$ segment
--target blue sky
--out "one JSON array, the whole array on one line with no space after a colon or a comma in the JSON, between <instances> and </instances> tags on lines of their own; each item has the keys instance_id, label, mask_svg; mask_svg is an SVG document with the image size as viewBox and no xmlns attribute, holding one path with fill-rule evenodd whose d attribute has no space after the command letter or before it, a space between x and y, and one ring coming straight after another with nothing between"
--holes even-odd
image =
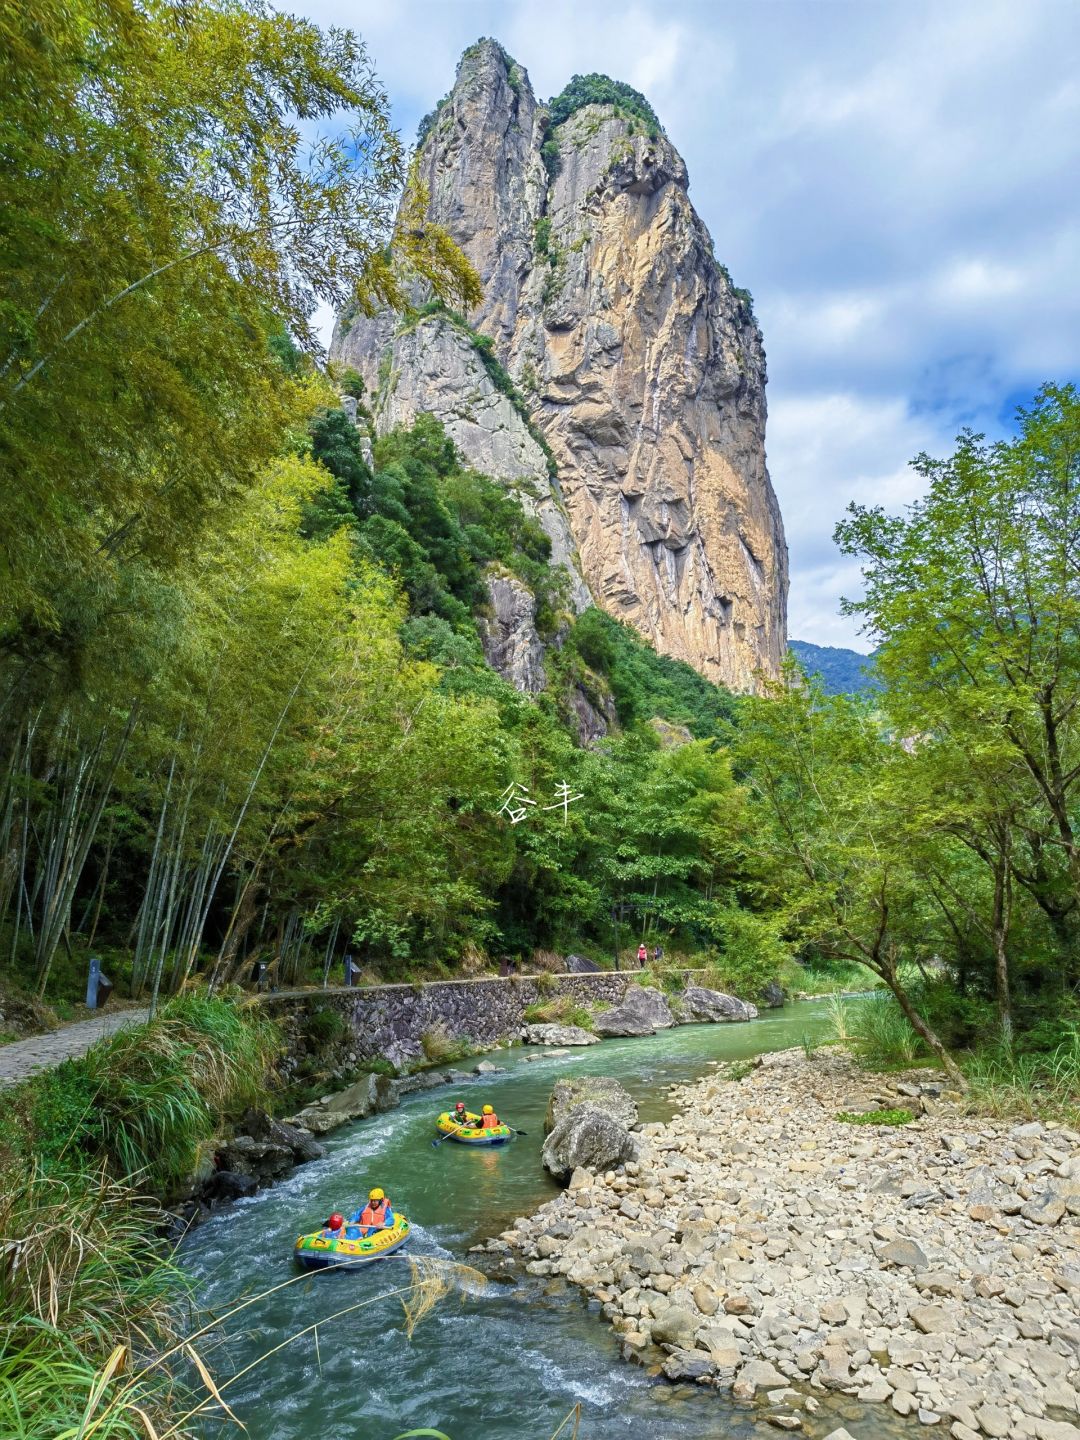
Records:
<instances>
[{"instance_id":1,"label":"blue sky","mask_svg":"<svg viewBox=\"0 0 1080 1440\"><path fill-rule=\"evenodd\" d=\"M603 71L646 93L689 168L692 197L735 281L753 291L769 362L768 462L785 518L792 563L789 633L819 643L869 647L838 610L840 595L858 593L858 571L832 546L832 529L850 499L896 509L919 492L906 462L921 449L944 455L963 424L1000 435L1014 408L1044 381L1080 378L1080 7L1071 0L932 0L755 0L639 0L294 0L291 6L320 23L350 26L365 38L403 134L411 138L418 120L450 86L458 56L478 35L494 35L525 66L540 99L557 93L573 73Z\"/></svg>"}]
</instances>

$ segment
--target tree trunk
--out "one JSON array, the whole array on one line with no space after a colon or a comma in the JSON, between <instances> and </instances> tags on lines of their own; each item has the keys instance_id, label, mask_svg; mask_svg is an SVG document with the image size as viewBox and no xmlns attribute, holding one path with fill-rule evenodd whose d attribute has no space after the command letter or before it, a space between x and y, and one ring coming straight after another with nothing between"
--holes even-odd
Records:
<instances>
[{"instance_id":1,"label":"tree trunk","mask_svg":"<svg viewBox=\"0 0 1080 1440\"><path fill-rule=\"evenodd\" d=\"M1013 1028L1007 946L1011 915L1011 887L1006 843L999 852L999 863L995 866L992 935L995 970L995 989L1002 1040L1008 1050L1012 1050Z\"/></svg>"},{"instance_id":2,"label":"tree trunk","mask_svg":"<svg viewBox=\"0 0 1080 1440\"><path fill-rule=\"evenodd\" d=\"M915 1007L910 997L899 980L893 968L889 965L878 972L886 982L912 1027L936 1056L952 1082L964 1093L968 1089L967 1081L937 1034Z\"/></svg>"}]
</instances>

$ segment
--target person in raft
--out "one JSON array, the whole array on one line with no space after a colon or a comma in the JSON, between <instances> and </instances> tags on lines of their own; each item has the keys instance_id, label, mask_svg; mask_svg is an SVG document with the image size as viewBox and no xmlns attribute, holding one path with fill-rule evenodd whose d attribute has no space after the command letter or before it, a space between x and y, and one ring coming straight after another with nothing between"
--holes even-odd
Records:
<instances>
[{"instance_id":1,"label":"person in raft","mask_svg":"<svg viewBox=\"0 0 1080 1440\"><path fill-rule=\"evenodd\" d=\"M460 1127L469 1127L468 1114L464 1102L458 1101L455 1106L449 1118L456 1125Z\"/></svg>"},{"instance_id":2,"label":"person in raft","mask_svg":"<svg viewBox=\"0 0 1080 1440\"><path fill-rule=\"evenodd\" d=\"M480 1129L491 1129L498 1128L501 1123L492 1106L490 1104L482 1106L482 1113L480 1125Z\"/></svg>"},{"instance_id":3,"label":"person in raft","mask_svg":"<svg viewBox=\"0 0 1080 1440\"><path fill-rule=\"evenodd\" d=\"M376 1187L370 1191L368 1204L362 1210L358 1210L350 1219L361 1226L362 1238L366 1238L379 1229L393 1227L395 1219L389 1199L381 1188Z\"/></svg>"},{"instance_id":4,"label":"person in raft","mask_svg":"<svg viewBox=\"0 0 1080 1440\"><path fill-rule=\"evenodd\" d=\"M648 953L646 945L642 942L639 947L637 955L640 968L644 969L648 959Z\"/></svg>"}]
</instances>

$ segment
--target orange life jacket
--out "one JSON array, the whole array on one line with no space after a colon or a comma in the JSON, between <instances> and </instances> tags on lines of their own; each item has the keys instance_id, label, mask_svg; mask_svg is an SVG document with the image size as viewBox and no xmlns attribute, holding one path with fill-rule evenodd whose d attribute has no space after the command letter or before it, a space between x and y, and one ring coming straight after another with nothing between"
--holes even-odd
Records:
<instances>
[{"instance_id":1,"label":"orange life jacket","mask_svg":"<svg viewBox=\"0 0 1080 1440\"><path fill-rule=\"evenodd\" d=\"M360 1225L364 1227L381 1226L385 1224L387 1212L390 1208L390 1202L387 1198L380 1202L368 1202L360 1217Z\"/></svg>"},{"instance_id":2,"label":"orange life jacket","mask_svg":"<svg viewBox=\"0 0 1080 1440\"><path fill-rule=\"evenodd\" d=\"M482 1115L481 1128L486 1129L498 1128L500 1123L496 1114Z\"/></svg>"}]
</instances>

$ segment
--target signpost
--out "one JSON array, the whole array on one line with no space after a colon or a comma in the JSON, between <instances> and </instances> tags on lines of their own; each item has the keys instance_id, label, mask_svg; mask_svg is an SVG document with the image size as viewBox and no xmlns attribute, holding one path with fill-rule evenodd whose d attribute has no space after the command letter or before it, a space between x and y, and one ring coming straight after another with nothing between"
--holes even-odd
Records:
<instances>
[{"instance_id":1,"label":"signpost","mask_svg":"<svg viewBox=\"0 0 1080 1440\"><path fill-rule=\"evenodd\" d=\"M104 1007L112 992L113 984L101 969L101 960L97 957L90 957L86 996L86 1005L89 1010L95 1010Z\"/></svg>"}]
</instances>

